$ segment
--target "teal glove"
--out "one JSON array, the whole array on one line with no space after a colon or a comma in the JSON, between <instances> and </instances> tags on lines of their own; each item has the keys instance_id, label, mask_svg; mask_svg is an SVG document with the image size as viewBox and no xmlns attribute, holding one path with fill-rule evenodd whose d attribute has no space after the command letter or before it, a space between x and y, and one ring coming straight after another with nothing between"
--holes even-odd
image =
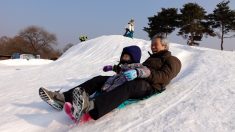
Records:
<instances>
[{"instance_id":1,"label":"teal glove","mask_svg":"<svg viewBox=\"0 0 235 132\"><path fill-rule=\"evenodd\" d=\"M134 79L138 77L137 75L137 71L132 69L133 70L129 70L123 73L125 77L127 80L128 81L134 80Z\"/></svg>"}]
</instances>

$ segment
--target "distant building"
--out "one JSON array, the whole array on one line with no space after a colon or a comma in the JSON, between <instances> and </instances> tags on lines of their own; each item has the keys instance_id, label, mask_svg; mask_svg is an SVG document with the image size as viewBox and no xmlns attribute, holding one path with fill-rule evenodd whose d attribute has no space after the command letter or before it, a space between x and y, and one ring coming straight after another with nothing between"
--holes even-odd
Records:
<instances>
[{"instance_id":1,"label":"distant building","mask_svg":"<svg viewBox=\"0 0 235 132\"><path fill-rule=\"evenodd\" d=\"M26 60L33 59L40 59L40 55L27 54L13 53L11 57L11 59L28 59Z\"/></svg>"},{"instance_id":2,"label":"distant building","mask_svg":"<svg viewBox=\"0 0 235 132\"><path fill-rule=\"evenodd\" d=\"M11 59L20 59L20 53L14 53L11 55Z\"/></svg>"}]
</instances>

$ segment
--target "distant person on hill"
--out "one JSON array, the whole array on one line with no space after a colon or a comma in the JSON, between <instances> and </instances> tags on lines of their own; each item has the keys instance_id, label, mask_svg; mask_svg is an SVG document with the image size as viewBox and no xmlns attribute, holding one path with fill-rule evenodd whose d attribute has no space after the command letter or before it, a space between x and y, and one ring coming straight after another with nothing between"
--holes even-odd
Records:
<instances>
[{"instance_id":1,"label":"distant person on hill","mask_svg":"<svg viewBox=\"0 0 235 132\"><path fill-rule=\"evenodd\" d=\"M147 96L149 96L157 92L161 92L165 90L166 85L169 84L172 79L179 73L181 68L181 64L180 60L176 57L171 55L171 52L167 49L169 49L168 43L165 38L159 36L155 36L152 38L151 47L152 53L142 65L146 67L142 68L131 69L122 73L128 81L123 84L108 92L105 92L91 99L88 97L93 94L97 91L102 91L102 88L107 80L111 77L109 76L97 76L65 92L61 93L57 91L53 92L48 90L44 88L39 88L39 95L43 100L54 108L59 110L63 110L63 105L66 107L65 111L71 113L70 118L79 121L80 119L84 119L84 117L88 117L96 120L103 116L111 111L116 108L125 101L129 99L141 99ZM69 107L65 104L73 104ZM68 101L70 103L64 103Z\"/></svg>"},{"instance_id":2,"label":"distant person on hill","mask_svg":"<svg viewBox=\"0 0 235 132\"><path fill-rule=\"evenodd\" d=\"M131 19L128 23L127 27L126 25L124 36L127 37L133 38L134 30L134 19Z\"/></svg>"},{"instance_id":3,"label":"distant person on hill","mask_svg":"<svg viewBox=\"0 0 235 132\"><path fill-rule=\"evenodd\" d=\"M89 38L87 36L83 35L82 34L79 38L81 42L85 41Z\"/></svg>"}]
</instances>

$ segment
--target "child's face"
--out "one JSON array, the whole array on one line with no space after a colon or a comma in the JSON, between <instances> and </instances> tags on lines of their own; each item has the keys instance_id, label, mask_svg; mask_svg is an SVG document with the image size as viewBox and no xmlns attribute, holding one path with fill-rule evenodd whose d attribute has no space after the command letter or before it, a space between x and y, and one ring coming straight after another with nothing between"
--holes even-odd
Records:
<instances>
[{"instance_id":1,"label":"child's face","mask_svg":"<svg viewBox=\"0 0 235 132\"><path fill-rule=\"evenodd\" d=\"M121 60L126 62L131 61L131 59L130 55L126 54L123 54L122 58L121 59Z\"/></svg>"}]
</instances>

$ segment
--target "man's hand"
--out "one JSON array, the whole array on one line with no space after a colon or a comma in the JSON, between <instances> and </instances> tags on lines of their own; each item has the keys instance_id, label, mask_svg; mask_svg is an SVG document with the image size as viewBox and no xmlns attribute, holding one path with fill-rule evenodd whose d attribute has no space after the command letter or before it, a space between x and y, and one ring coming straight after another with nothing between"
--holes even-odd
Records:
<instances>
[{"instance_id":1,"label":"man's hand","mask_svg":"<svg viewBox=\"0 0 235 132\"><path fill-rule=\"evenodd\" d=\"M134 69L130 70L129 70L123 73L125 77L127 80L128 81L129 81L133 80L138 77L137 75L137 71Z\"/></svg>"}]
</instances>

